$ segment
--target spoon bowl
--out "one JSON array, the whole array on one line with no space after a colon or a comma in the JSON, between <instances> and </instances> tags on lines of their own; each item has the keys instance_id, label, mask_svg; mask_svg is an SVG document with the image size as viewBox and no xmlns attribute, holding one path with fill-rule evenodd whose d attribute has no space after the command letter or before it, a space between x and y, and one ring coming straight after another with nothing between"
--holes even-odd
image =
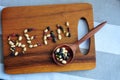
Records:
<instances>
[{"instance_id":1,"label":"spoon bowl","mask_svg":"<svg viewBox=\"0 0 120 80\"><path fill-rule=\"evenodd\" d=\"M52 53L52 57L55 63L61 66L65 65L72 62L75 56L76 50L81 43L88 39L101 29L107 22L105 22L107 21L103 22L96 27L94 28L79 40L77 41L73 44L62 44L58 46L54 49Z\"/></svg>"},{"instance_id":2,"label":"spoon bowl","mask_svg":"<svg viewBox=\"0 0 120 80\"><path fill-rule=\"evenodd\" d=\"M53 52L52 56L55 63L62 66L63 65L65 65L73 61L75 54L74 49L73 51L70 45L70 44L62 44L64 45L60 45L56 47L53 51ZM55 52L58 48L62 48L63 46L68 52L69 54L70 52L69 56L70 54L69 59L65 60L68 62L65 64L64 64L60 61L57 59ZM73 44L71 44L71 45L72 45Z\"/></svg>"}]
</instances>

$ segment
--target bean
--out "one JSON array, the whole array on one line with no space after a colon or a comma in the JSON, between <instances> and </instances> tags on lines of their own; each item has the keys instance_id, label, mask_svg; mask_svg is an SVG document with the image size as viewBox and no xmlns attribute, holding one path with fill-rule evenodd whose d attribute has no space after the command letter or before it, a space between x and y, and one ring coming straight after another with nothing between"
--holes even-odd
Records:
<instances>
[{"instance_id":1,"label":"bean","mask_svg":"<svg viewBox=\"0 0 120 80\"><path fill-rule=\"evenodd\" d=\"M19 34L15 34L14 38L15 37L19 37L20 35Z\"/></svg>"},{"instance_id":2,"label":"bean","mask_svg":"<svg viewBox=\"0 0 120 80\"><path fill-rule=\"evenodd\" d=\"M34 47L37 47L39 45L35 44Z\"/></svg>"},{"instance_id":3,"label":"bean","mask_svg":"<svg viewBox=\"0 0 120 80\"><path fill-rule=\"evenodd\" d=\"M24 33L27 33L29 31L26 29L25 28Z\"/></svg>"},{"instance_id":4,"label":"bean","mask_svg":"<svg viewBox=\"0 0 120 80\"><path fill-rule=\"evenodd\" d=\"M51 40L54 42L58 41L57 40L55 37Z\"/></svg>"},{"instance_id":5,"label":"bean","mask_svg":"<svg viewBox=\"0 0 120 80\"><path fill-rule=\"evenodd\" d=\"M28 38L27 36L27 40L30 40L29 36Z\"/></svg>"},{"instance_id":6,"label":"bean","mask_svg":"<svg viewBox=\"0 0 120 80\"><path fill-rule=\"evenodd\" d=\"M15 45L16 46L18 46L19 42L17 41Z\"/></svg>"},{"instance_id":7,"label":"bean","mask_svg":"<svg viewBox=\"0 0 120 80\"><path fill-rule=\"evenodd\" d=\"M62 47L63 50L66 50L65 47Z\"/></svg>"},{"instance_id":8,"label":"bean","mask_svg":"<svg viewBox=\"0 0 120 80\"><path fill-rule=\"evenodd\" d=\"M50 32L52 38L56 37L55 36L53 31Z\"/></svg>"},{"instance_id":9,"label":"bean","mask_svg":"<svg viewBox=\"0 0 120 80\"><path fill-rule=\"evenodd\" d=\"M29 48L33 48L33 45L29 45Z\"/></svg>"},{"instance_id":10,"label":"bean","mask_svg":"<svg viewBox=\"0 0 120 80\"><path fill-rule=\"evenodd\" d=\"M14 45L10 46L13 47L17 47Z\"/></svg>"},{"instance_id":11,"label":"bean","mask_svg":"<svg viewBox=\"0 0 120 80\"><path fill-rule=\"evenodd\" d=\"M33 40L35 37L36 36L31 36L30 40Z\"/></svg>"},{"instance_id":12,"label":"bean","mask_svg":"<svg viewBox=\"0 0 120 80\"><path fill-rule=\"evenodd\" d=\"M20 43L18 43L18 47L21 47L22 44Z\"/></svg>"},{"instance_id":13,"label":"bean","mask_svg":"<svg viewBox=\"0 0 120 80\"><path fill-rule=\"evenodd\" d=\"M60 26L61 25L57 24L56 27L59 28Z\"/></svg>"},{"instance_id":14,"label":"bean","mask_svg":"<svg viewBox=\"0 0 120 80\"><path fill-rule=\"evenodd\" d=\"M61 54L60 56L59 54L59 58L62 58Z\"/></svg>"},{"instance_id":15,"label":"bean","mask_svg":"<svg viewBox=\"0 0 120 80\"><path fill-rule=\"evenodd\" d=\"M59 29L57 29L57 33L60 34L61 32L61 30Z\"/></svg>"},{"instance_id":16,"label":"bean","mask_svg":"<svg viewBox=\"0 0 120 80\"><path fill-rule=\"evenodd\" d=\"M23 51L27 51L27 48L25 47L24 46Z\"/></svg>"},{"instance_id":17,"label":"bean","mask_svg":"<svg viewBox=\"0 0 120 80\"><path fill-rule=\"evenodd\" d=\"M47 38L47 36L44 36L43 40L46 40Z\"/></svg>"},{"instance_id":18,"label":"bean","mask_svg":"<svg viewBox=\"0 0 120 80\"><path fill-rule=\"evenodd\" d=\"M24 37L29 37L29 35L27 34L23 34L26 36Z\"/></svg>"},{"instance_id":19,"label":"bean","mask_svg":"<svg viewBox=\"0 0 120 80\"><path fill-rule=\"evenodd\" d=\"M12 48L9 49L13 52L16 51Z\"/></svg>"},{"instance_id":20,"label":"bean","mask_svg":"<svg viewBox=\"0 0 120 80\"><path fill-rule=\"evenodd\" d=\"M21 47L25 47L24 43L22 46L21 44Z\"/></svg>"},{"instance_id":21,"label":"bean","mask_svg":"<svg viewBox=\"0 0 120 80\"><path fill-rule=\"evenodd\" d=\"M18 40L21 41L22 40L22 36L19 36Z\"/></svg>"},{"instance_id":22,"label":"bean","mask_svg":"<svg viewBox=\"0 0 120 80\"><path fill-rule=\"evenodd\" d=\"M62 60L62 63L64 64L68 63L64 60Z\"/></svg>"},{"instance_id":23,"label":"bean","mask_svg":"<svg viewBox=\"0 0 120 80\"><path fill-rule=\"evenodd\" d=\"M48 29L45 29L44 32L47 33L48 31Z\"/></svg>"},{"instance_id":24,"label":"bean","mask_svg":"<svg viewBox=\"0 0 120 80\"><path fill-rule=\"evenodd\" d=\"M50 31L50 26L47 27L48 31Z\"/></svg>"},{"instance_id":25,"label":"bean","mask_svg":"<svg viewBox=\"0 0 120 80\"><path fill-rule=\"evenodd\" d=\"M62 26L60 26L59 28L63 33L64 31L64 30Z\"/></svg>"},{"instance_id":26,"label":"bean","mask_svg":"<svg viewBox=\"0 0 120 80\"><path fill-rule=\"evenodd\" d=\"M60 48L59 47L56 51L56 52L60 52Z\"/></svg>"},{"instance_id":27,"label":"bean","mask_svg":"<svg viewBox=\"0 0 120 80\"><path fill-rule=\"evenodd\" d=\"M27 41L28 44L31 44L31 41Z\"/></svg>"},{"instance_id":28,"label":"bean","mask_svg":"<svg viewBox=\"0 0 120 80\"><path fill-rule=\"evenodd\" d=\"M30 32L34 30L33 28L29 28L27 29L29 33Z\"/></svg>"},{"instance_id":29,"label":"bean","mask_svg":"<svg viewBox=\"0 0 120 80\"><path fill-rule=\"evenodd\" d=\"M69 35L69 32L66 32L66 37L70 36Z\"/></svg>"},{"instance_id":30,"label":"bean","mask_svg":"<svg viewBox=\"0 0 120 80\"><path fill-rule=\"evenodd\" d=\"M9 41L9 45L11 45L11 46L15 44L11 41Z\"/></svg>"},{"instance_id":31,"label":"bean","mask_svg":"<svg viewBox=\"0 0 120 80\"><path fill-rule=\"evenodd\" d=\"M17 50L14 55L17 56L18 54Z\"/></svg>"},{"instance_id":32,"label":"bean","mask_svg":"<svg viewBox=\"0 0 120 80\"><path fill-rule=\"evenodd\" d=\"M69 23L68 21L64 24L68 27L69 27Z\"/></svg>"},{"instance_id":33,"label":"bean","mask_svg":"<svg viewBox=\"0 0 120 80\"><path fill-rule=\"evenodd\" d=\"M44 44L47 45L48 44L47 41L48 40L44 40Z\"/></svg>"},{"instance_id":34,"label":"bean","mask_svg":"<svg viewBox=\"0 0 120 80\"><path fill-rule=\"evenodd\" d=\"M11 51L10 56L15 56L14 52L12 52Z\"/></svg>"},{"instance_id":35,"label":"bean","mask_svg":"<svg viewBox=\"0 0 120 80\"><path fill-rule=\"evenodd\" d=\"M47 34L47 37L51 37L51 34Z\"/></svg>"},{"instance_id":36,"label":"bean","mask_svg":"<svg viewBox=\"0 0 120 80\"><path fill-rule=\"evenodd\" d=\"M59 33L58 35L58 39L61 40L62 38L62 37Z\"/></svg>"},{"instance_id":37,"label":"bean","mask_svg":"<svg viewBox=\"0 0 120 80\"><path fill-rule=\"evenodd\" d=\"M60 52L63 52L63 50L64 49L60 48Z\"/></svg>"},{"instance_id":38,"label":"bean","mask_svg":"<svg viewBox=\"0 0 120 80\"><path fill-rule=\"evenodd\" d=\"M67 31L70 32L69 26L68 28L67 26Z\"/></svg>"},{"instance_id":39,"label":"bean","mask_svg":"<svg viewBox=\"0 0 120 80\"><path fill-rule=\"evenodd\" d=\"M59 61L63 61L63 59L59 59Z\"/></svg>"}]
</instances>

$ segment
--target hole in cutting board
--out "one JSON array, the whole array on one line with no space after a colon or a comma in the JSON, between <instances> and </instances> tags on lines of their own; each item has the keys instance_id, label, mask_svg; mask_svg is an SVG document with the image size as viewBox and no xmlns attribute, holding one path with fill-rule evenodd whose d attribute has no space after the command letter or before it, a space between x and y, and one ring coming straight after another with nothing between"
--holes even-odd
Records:
<instances>
[{"instance_id":1,"label":"hole in cutting board","mask_svg":"<svg viewBox=\"0 0 120 80\"><path fill-rule=\"evenodd\" d=\"M86 33L87 35L89 28L88 30L88 25L86 19L85 18L81 18L78 23L78 40L80 40ZM84 54L84 55L88 53L89 51L90 40L89 39L85 41L79 45L79 48L82 54Z\"/></svg>"}]
</instances>

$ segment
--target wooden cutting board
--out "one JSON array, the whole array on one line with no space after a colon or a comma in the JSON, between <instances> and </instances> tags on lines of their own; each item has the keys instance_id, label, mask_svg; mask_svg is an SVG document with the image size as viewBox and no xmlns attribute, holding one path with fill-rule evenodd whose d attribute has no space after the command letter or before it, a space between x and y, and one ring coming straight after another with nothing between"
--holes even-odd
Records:
<instances>
[{"instance_id":1,"label":"wooden cutting board","mask_svg":"<svg viewBox=\"0 0 120 80\"><path fill-rule=\"evenodd\" d=\"M91 37L90 40L90 46L88 54L84 55L79 51L79 47L77 50L77 54L76 52L75 58L73 62L67 65L63 66L59 66L54 63L51 56L52 50L58 45L64 43L73 43L78 40L78 21L82 18L83 18L87 21L89 28L88 27L89 30L93 28L93 14L92 7L90 4L84 3L80 3L78 4L65 4L55 5L31 6L11 7L4 8L4 9L2 12L2 24L3 42L4 62L5 72L9 74L19 74L26 73L45 72L67 71L82 70L86 70L91 69L95 67L95 54L94 37ZM52 30L55 34L57 37L56 28L56 24L59 24L66 28L65 23L67 21L69 21L70 25L70 27L71 37L69 38L62 35L62 40L58 40L57 43L53 43L50 39L48 42L48 45L44 45L43 42L43 30L47 27L45 26L50 26ZM24 55L19 55L15 57L14 56L10 56L10 47L8 43L8 35L12 33L17 33L24 37L23 38L22 43L23 43L27 46L27 50ZM24 29L28 28L32 28L30 27L35 28L36 31L31 32L31 35L37 35L37 37L34 42L39 42L43 45L36 48L31 48L33 49L28 48L28 46L26 42L26 40L23 33Z\"/></svg>"}]
</instances>

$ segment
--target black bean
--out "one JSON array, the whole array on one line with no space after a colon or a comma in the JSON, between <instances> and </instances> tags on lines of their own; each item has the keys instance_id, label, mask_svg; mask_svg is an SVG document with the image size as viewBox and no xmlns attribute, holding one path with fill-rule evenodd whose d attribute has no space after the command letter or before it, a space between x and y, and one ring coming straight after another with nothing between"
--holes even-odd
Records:
<instances>
[{"instance_id":1,"label":"black bean","mask_svg":"<svg viewBox=\"0 0 120 80\"><path fill-rule=\"evenodd\" d=\"M31 32L33 29L34 28L28 28L28 32Z\"/></svg>"},{"instance_id":2,"label":"black bean","mask_svg":"<svg viewBox=\"0 0 120 80\"><path fill-rule=\"evenodd\" d=\"M63 50L64 49L60 48L60 52L63 52Z\"/></svg>"},{"instance_id":3,"label":"black bean","mask_svg":"<svg viewBox=\"0 0 120 80\"><path fill-rule=\"evenodd\" d=\"M56 43L57 41L58 40L54 37L53 39L52 37L52 41Z\"/></svg>"},{"instance_id":4,"label":"black bean","mask_svg":"<svg viewBox=\"0 0 120 80\"><path fill-rule=\"evenodd\" d=\"M71 37L71 34L69 33L68 37Z\"/></svg>"},{"instance_id":5,"label":"black bean","mask_svg":"<svg viewBox=\"0 0 120 80\"><path fill-rule=\"evenodd\" d=\"M69 26L67 29L68 32L70 32Z\"/></svg>"},{"instance_id":6,"label":"black bean","mask_svg":"<svg viewBox=\"0 0 120 80\"><path fill-rule=\"evenodd\" d=\"M68 58L63 54L62 56L63 60L66 60Z\"/></svg>"},{"instance_id":7,"label":"black bean","mask_svg":"<svg viewBox=\"0 0 120 80\"><path fill-rule=\"evenodd\" d=\"M50 31L50 26L47 27L48 31Z\"/></svg>"},{"instance_id":8,"label":"black bean","mask_svg":"<svg viewBox=\"0 0 120 80\"><path fill-rule=\"evenodd\" d=\"M52 39L52 41L55 42L58 40L56 38L53 31L50 32Z\"/></svg>"},{"instance_id":9,"label":"black bean","mask_svg":"<svg viewBox=\"0 0 120 80\"><path fill-rule=\"evenodd\" d=\"M70 57L71 56L70 53L67 53L67 56Z\"/></svg>"},{"instance_id":10,"label":"black bean","mask_svg":"<svg viewBox=\"0 0 120 80\"><path fill-rule=\"evenodd\" d=\"M62 56L63 56L63 53L61 52L57 53Z\"/></svg>"},{"instance_id":11,"label":"black bean","mask_svg":"<svg viewBox=\"0 0 120 80\"><path fill-rule=\"evenodd\" d=\"M15 48L13 47L10 49L15 50Z\"/></svg>"},{"instance_id":12,"label":"black bean","mask_svg":"<svg viewBox=\"0 0 120 80\"><path fill-rule=\"evenodd\" d=\"M52 38L55 37L54 32L52 30L50 33Z\"/></svg>"},{"instance_id":13,"label":"black bean","mask_svg":"<svg viewBox=\"0 0 120 80\"><path fill-rule=\"evenodd\" d=\"M18 37L21 35L17 34L14 36Z\"/></svg>"},{"instance_id":14,"label":"black bean","mask_svg":"<svg viewBox=\"0 0 120 80\"><path fill-rule=\"evenodd\" d=\"M64 30L62 26L58 27L60 28L63 33L64 31Z\"/></svg>"},{"instance_id":15,"label":"black bean","mask_svg":"<svg viewBox=\"0 0 120 80\"><path fill-rule=\"evenodd\" d=\"M68 55L65 60L68 60L69 59Z\"/></svg>"},{"instance_id":16,"label":"black bean","mask_svg":"<svg viewBox=\"0 0 120 80\"><path fill-rule=\"evenodd\" d=\"M10 56L15 56L13 51L12 53L11 51Z\"/></svg>"}]
</instances>

